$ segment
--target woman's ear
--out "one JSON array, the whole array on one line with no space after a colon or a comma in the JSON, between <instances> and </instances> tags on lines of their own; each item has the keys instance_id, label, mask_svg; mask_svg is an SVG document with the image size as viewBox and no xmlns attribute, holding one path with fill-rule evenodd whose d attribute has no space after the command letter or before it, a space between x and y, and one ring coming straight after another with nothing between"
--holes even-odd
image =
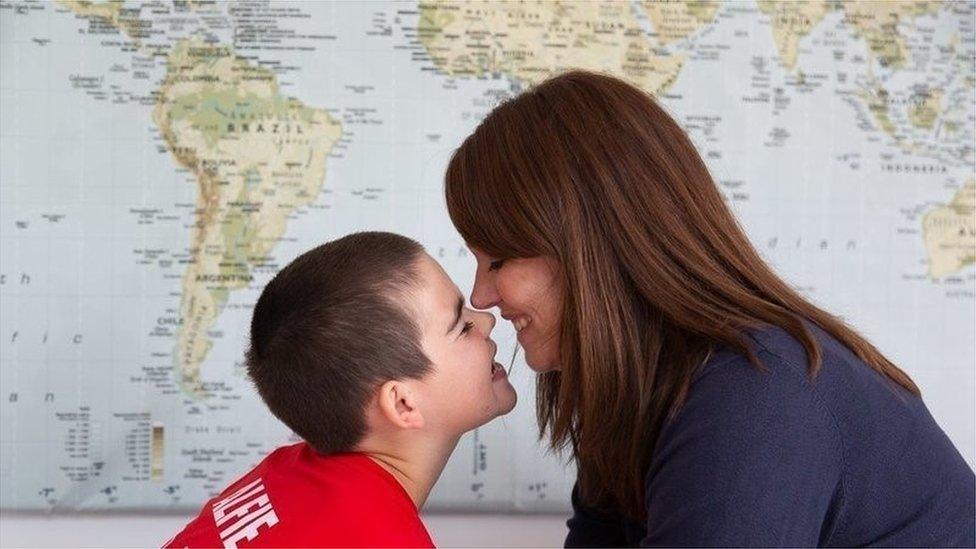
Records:
<instances>
[{"instance_id":1,"label":"woman's ear","mask_svg":"<svg viewBox=\"0 0 976 549\"><path fill-rule=\"evenodd\" d=\"M409 383L398 380L385 382L380 388L378 395L378 402L381 416L395 426L402 429L419 429L424 427L424 419L419 409L416 392L410 387Z\"/></svg>"}]
</instances>

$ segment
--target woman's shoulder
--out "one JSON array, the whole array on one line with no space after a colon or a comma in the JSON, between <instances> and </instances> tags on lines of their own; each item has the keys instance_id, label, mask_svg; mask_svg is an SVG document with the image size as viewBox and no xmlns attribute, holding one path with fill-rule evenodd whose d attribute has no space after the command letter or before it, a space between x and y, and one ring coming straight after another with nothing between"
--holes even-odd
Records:
<instances>
[{"instance_id":1,"label":"woman's shoulder","mask_svg":"<svg viewBox=\"0 0 976 549\"><path fill-rule=\"evenodd\" d=\"M658 441L662 446L685 447L689 439L707 444L708 453L730 453L745 455L757 448L769 448L769 444L793 447L799 451L824 454L825 462L837 462L844 450L836 412L822 393L822 389L805 374L805 361L800 363L796 351L802 356L802 346L784 331L776 327L750 332L747 342L763 367L758 367L739 351L730 347L717 347L694 377L690 390L681 405L665 424Z\"/></svg>"},{"instance_id":2,"label":"woman's shoulder","mask_svg":"<svg viewBox=\"0 0 976 549\"><path fill-rule=\"evenodd\" d=\"M727 415L721 421L728 437L762 436L762 430L773 429L784 436L811 443L826 441L854 477L872 477L878 474L878 464L928 455L942 458L949 469L958 470L959 454L932 416L922 399L875 370L831 334L814 324L807 323L808 330L820 346L821 364L816 374L811 376L806 350L800 341L780 327L765 327L747 332L753 350L763 367L758 368L736 350L722 349L706 363L690 389L685 407L675 416L675 422L686 422L695 417L709 417L715 409Z\"/></svg>"},{"instance_id":3,"label":"woman's shoulder","mask_svg":"<svg viewBox=\"0 0 976 549\"><path fill-rule=\"evenodd\" d=\"M801 342L784 329L777 326L765 326L744 331L744 342L754 354L760 365L753 364L746 355L736 348L723 345L717 346L693 378L692 393L710 392L710 401L716 398L743 399L756 399L757 390L765 395L775 391L776 398L760 398L759 402L778 402L781 406L789 402L813 398L817 388L818 379L809 377L806 351ZM838 375L838 363L844 361L837 356L834 340L824 337L824 333L811 331L821 348L822 363L819 371L829 370L831 375Z\"/></svg>"},{"instance_id":4,"label":"woman's shoulder","mask_svg":"<svg viewBox=\"0 0 976 549\"><path fill-rule=\"evenodd\" d=\"M746 436L749 429L777 429L793 437L816 434L833 442L832 447L839 451L851 441L877 440L882 437L905 438L917 425L931 422L931 417L921 400L873 369L828 332L810 322L806 327L820 348L821 364L815 376L810 374L808 354L802 343L782 327L768 326L747 331L747 342L762 366L757 366L737 350L727 347L717 349L696 375L686 400L675 420L682 415L712 417L712 411L722 410L729 436Z\"/></svg>"},{"instance_id":5,"label":"woman's shoulder","mask_svg":"<svg viewBox=\"0 0 976 549\"><path fill-rule=\"evenodd\" d=\"M695 379L695 385L736 381L740 383L754 382L770 388L789 391L801 389L830 408L851 403L853 398L864 405L865 399L873 401L889 401L900 406L918 406L920 400L874 369L832 334L812 322L804 321L805 327L820 349L820 364L815 375L811 375L809 355L802 342L782 327L769 325L744 331L746 341L763 367L758 368L736 349L721 346L704 365Z\"/></svg>"},{"instance_id":6,"label":"woman's shoulder","mask_svg":"<svg viewBox=\"0 0 976 549\"><path fill-rule=\"evenodd\" d=\"M824 519L837 503L836 495L843 492L844 449L840 433L828 408L790 364L756 345L755 350L765 369L756 368L747 358L729 349L717 349L706 363L684 401L659 434L645 480L645 498L649 517L667 517L667 520L649 522L647 544L680 545L781 545L818 546Z\"/></svg>"},{"instance_id":7,"label":"woman's shoulder","mask_svg":"<svg viewBox=\"0 0 976 549\"><path fill-rule=\"evenodd\" d=\"M971 523L973 473L930 415L922 400L880 375L829 334L813 325L807 327L821 348L822 364L816 377L810 377L805 347L781 327L749 331L750 345L764 368L758 368L735 349L718 348L698 374L683 404L660 432L646 480L648 501L656 512L674 514L674 509L708 509L707 514L689 512L685 525L698 524L705 518L723 514L735 518L731 523L719 525L714 532L739 532L744 536L770 531L770 524L793 527L810 534L793 545L835 544L853 546L884 539L895 545L916 545L918 540L958 534L972 540ZM789 494L804 494L800 501ZM711 512L724 506L724 513Z\"/></svg>"}]
</instances>

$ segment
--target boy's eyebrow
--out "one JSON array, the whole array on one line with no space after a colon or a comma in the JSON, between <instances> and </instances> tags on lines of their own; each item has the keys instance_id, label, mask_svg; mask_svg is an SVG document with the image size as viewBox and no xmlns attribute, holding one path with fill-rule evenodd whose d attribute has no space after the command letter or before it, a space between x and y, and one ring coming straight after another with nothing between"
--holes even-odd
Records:
<instances>
[{"instance_id":1,"label":"boy's eyebrow","mask_svg":"<svg viewBox=\"0 0 976 549\"><path fill-rule=\"evenodd\" d=\"M450 334L450 333L458 323L460 319L462 310L464 305L464 300L463 296L458 296L455 309L455 316L453 321L445 334L446 335Z\"/></svg>"}]
</instances>

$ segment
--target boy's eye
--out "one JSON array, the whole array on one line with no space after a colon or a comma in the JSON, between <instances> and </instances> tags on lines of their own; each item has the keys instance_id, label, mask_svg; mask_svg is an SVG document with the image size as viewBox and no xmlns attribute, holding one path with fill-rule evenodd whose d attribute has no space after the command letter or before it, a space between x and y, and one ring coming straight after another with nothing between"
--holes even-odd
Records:
<instances>
[{"instance_id":1,"label":"boy's eye","mask_svg":"<svg viewBox=\"0 0 976 549\"><path fill-rule=\"evenodd\" d=\"M467 333L468 332L474 327L474 323L470 321L464 323L464 325L461 331L462 335Z\"/></svg>"},{"instance_id":2,"label":"boy's eye","mask_svg":"<svg viewBox=\"0 0 976 549\"><path fill-rule=\"evenodd\" d=\"M488 271L492 271L497 270L504 264L505 260L503 259L499 259L497 260L491 261L489 264Z\"/></svg>"}]
</instances>

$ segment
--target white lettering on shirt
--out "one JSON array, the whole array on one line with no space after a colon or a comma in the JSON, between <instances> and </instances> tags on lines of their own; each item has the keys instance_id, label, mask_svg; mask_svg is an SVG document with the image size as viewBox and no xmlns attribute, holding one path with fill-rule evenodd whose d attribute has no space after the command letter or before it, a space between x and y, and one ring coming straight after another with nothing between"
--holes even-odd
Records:
<instances>
[{"instance_id":1,"label":"white lettering on shirt","mask_svg":"<svg viewBox=\"0 0 976 549\"><path fill-rule=\"evenodd\" d=\"M237 544L242 541L254 541L263 530L258 530L262 526L271 527L278 523L278 518L262 483L262 479L258 478L230 495L214 504L212 508L214 519L225 548L237 548Z\"/></svg>"},{"instance_id":2,"label":"white lettering on shirt","mask_svg":"<svg viewBox=\"0 0 976 549\"><path fill-rule=\"evenodd\" d=\"M259 511L265 511L264 514L258 516L249 522L242 528L225 539L223 539L224 547L228 549L236 549L239 541L243 540L252 541L258 536L259 532L258 528L263 525L267 525L269 528L278 523L278 518L270 505ZM248 520L248 518L244 518L241 522Z\"/></svg>"}]
</instances>

